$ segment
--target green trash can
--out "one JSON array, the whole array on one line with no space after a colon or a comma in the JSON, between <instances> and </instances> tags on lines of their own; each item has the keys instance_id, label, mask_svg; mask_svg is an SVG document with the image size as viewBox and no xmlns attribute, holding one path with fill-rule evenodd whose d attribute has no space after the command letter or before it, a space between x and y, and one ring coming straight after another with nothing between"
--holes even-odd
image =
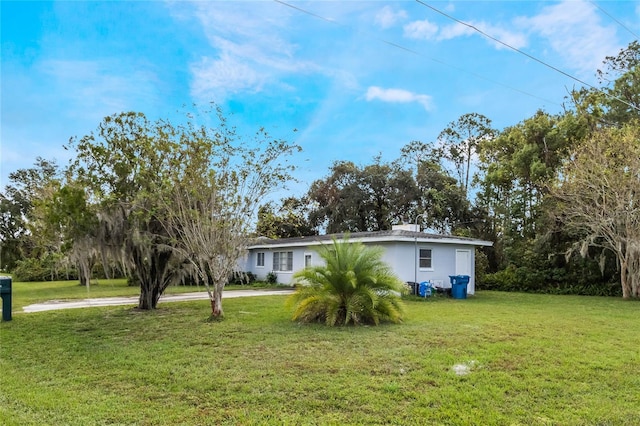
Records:
<instances>
[{"instance_id":1,"label":"green trash can","mask_svg":"<svg viewBox=\"0 0 640 426\"><path fill-rule=\"evenodd\" d=\"M4 276L0 276L0 296L2 299L2 321L11 321L12 317L12 281L11 277Z\"/></svg>"},{"instance_id":2,"label":"green trash can","mask_svg":"<svg viewBox=\"0 0 640 426\"><path fill-rule=\"evenodd\" d=\"M451 288L451 294L454 299L467 299L467 288L470 278L468 275L457 275L455 276L450 276Z\"/></svg>"}]
</instances>

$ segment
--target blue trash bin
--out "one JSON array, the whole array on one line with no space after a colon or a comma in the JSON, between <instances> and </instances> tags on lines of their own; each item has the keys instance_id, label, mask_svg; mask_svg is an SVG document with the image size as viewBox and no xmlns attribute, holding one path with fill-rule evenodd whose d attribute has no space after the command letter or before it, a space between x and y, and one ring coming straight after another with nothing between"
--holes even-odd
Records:
<instances>
[{"instance_id":1,"label":"blue trash bin","mask_svg":"<svg viewBox=\"0 0 640 426\"><path fill-rule=\"evenodd\" d=\"M419 286L419 293L420 297L430 297L432 294L433 288L430 282L424 281L426 282L421 282Z\"/></svg>"},{"instance_id":2,"label":"blue trash bin","mask_svg":"<svg viewBox=\"0 0 640 426\"><path fill-rule=\"evenodd\" d=\"M455 276L450 276L451 288L451 294L454 299L467 299L467 288L469 281L470 277L467 275L457 275Z\"/></svg>"}]
</instances>

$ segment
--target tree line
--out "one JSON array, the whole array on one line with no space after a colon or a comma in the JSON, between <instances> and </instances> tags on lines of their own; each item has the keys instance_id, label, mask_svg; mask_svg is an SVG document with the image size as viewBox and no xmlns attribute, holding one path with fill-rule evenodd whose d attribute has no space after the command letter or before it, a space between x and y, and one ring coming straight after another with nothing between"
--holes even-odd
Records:
<instances>
[{"instance_id":1,"label":"tree line","mask_svg":"<svg viewBox=\"0 0 640 426\"><path fill-rule=\"evenodd\" d=\"M419 220L428 230L491 240L495 245L478 254L479 288L640 297L640 127L640 45L635 41L617 55L606 59L597 74L600 87L570 91L562 113L550 114L542 110L512 126L495 130L490 119L473 111L449 123L433 141L410 141L393 161L383 161L381 155L364 165L346 161L334 162L326 176L313 182L305 194L275 202L263 202L270 192L293 178L294 168L287 159L299 146L270 136L263 128L249 138L230 126L219 107L204 116L189 115L178 125L165 120L150 121L141 113L122 113L105 118L93 134L71 139L67 147L74 155L72 162L64 168L39 157L32 168L12 172L0 198L1 268L25 275L38 272L53 279L73 275L86 285L98 266L104 276L124 275L141 288L139 308L153 309L166 286L187 279L203 282L210 294L213 316L223 315L219 296L251 236L288 237L327 233L387 230L395 223Z\"/></svg>"},{"instance_id":2,"label":"tree line","mask_svg":"<svg viewBox=\"0 0 640 426\"><path fill-rule=\"evenodd\" d=\"M478 257L479 287L489 289L639 297L640 273L640 129L640 44L633 42L616 56L607 57L597 75L601 87L570 91L562 113L550 114L542 110L514 125L501 130L493 128L489 118L477 113L465 114L449 124L432 142L412 141L403 147L397 160L383 162L379 156L363 166L342 160L333 164L326 176L313 182L305 195L262 206L259 212L258 233L272 237L288 237L323 232L352 232L390 229L392 224L420 219L421 224L432 231L486 239L495 242L493 247L483 248Z\"/></svg>"},{"instance_id":3,"label":"tree line","mask_svg":"<svg viewBox=\"0 0 640 426\"><path fill-rule=\"evenodd\" d=\"M300 148L270 135L262 128L248 139L228 123L220 107L199 116L189 113L179 125L164 120L150 121L141 113L123 113L106 117L94 132L81 138L72 138L66 147L76 155L63 171L51 162L38 158L34 168L14 172L2 196L2 259L4 267L20 274L39 260L54 268L72 264L82 284L88 285L95 265L99 263L107 277L114 273L126 276L140 288L139 309L155 309L161 295L168 286L186 280L195 280L205 286L210 296L212 317L223 317L221 297L224 286L233 272L247 242L257 206L272 189L291 179L294 168L285 158ZM214 118L215 126L208 124Z\"/></svg>"}]
</instances>

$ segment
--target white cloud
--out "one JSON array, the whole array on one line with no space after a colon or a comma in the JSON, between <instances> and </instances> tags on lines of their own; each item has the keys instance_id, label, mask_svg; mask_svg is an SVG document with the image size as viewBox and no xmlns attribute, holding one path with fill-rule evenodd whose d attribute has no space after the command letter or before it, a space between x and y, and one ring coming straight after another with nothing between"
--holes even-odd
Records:
<instances>
[{"instance_id":1,"label":"white cloud","mask_svg":"<svg viewBox=\"0 0 640 426\"><path fill-rule=\"evenodd\" d=\"M385 29L389 28L393 26L398 22L408 18L407 12L402 9L396 12L389 6L386 6L376 13L375 19L375 23L379 25L381 28Z\"/></svg>"},{"instance_id":2,"label":"white cloud","mask_svg":"<svg viewBox=\"0 0 640 426\"><path fill-rule=\"evenodd\" d=\"M450 25L444 26L438 35L437 40L447 40L459 37L472 35L477 33L473 29L469 27L459 23L455 23Z\"/></svg>"},{"instance_id":3,"label":"white cloud","mask_svg":"<svg viewBox=\"0 0 640 426\"><path fill-rule=\"evenodd\" d=\"M511 31L507 29L482 22L472 23L478 29L492 37L506 44L515 48L520 49L527 45L527 38L523 33ZM508 48L500 43L490 40L490 41L496 48L501 49Z\"/></svg>"},{"instance_id":4,"label":"white cloud","mask_svg":"<svg viewBox=\"0 0 640 426\"><path fill-rule=\"evenodd\" d=\"M397 103L409 103L416 102L420 104L428 111L432 109L432 99L429 95L421 94L417 94L406 90L390 88L391 89L386 89L376 86L370 86L367 91L365 97L367 101L380 100L384 102Z\"/></svg>"},{"instance_id":5,"label":"white cloud","mask_svg":"<svg viewBox=\"0 0 640 426\"><path fill-rule=\"evenodd\" d=\"M67 110L76 117L101 118L107 115L124 111L132 108L135 100L142 100L150 104L156 103L157 97L156 87L157 77L151 72L147 71L143 65L139 64L122 63L116 60L111 61L103 60L92 61L88 60L45 60L39 65L42 72L51 78L51 82L63 96L58 102L68 101L72 107Z\"/></svg>"},{"instance_id":6,"label":"white cloud","mask_svg":"<svg viewBox=\"0 0 640 426\"><path fill-rule=\"evenodd\" d=\"M434 38L438 32L439 29L437 25L432 23L427 20L423 20L419 21L414 21L408 24L403 27L404 31L404 36L410 38L414 39L418 39L429 40Z\"/></svg>"},{"instance_id":7,"label":"white cloud","mask_svg":"<svg viewBox=\"0 0 640 426\"><path fill-rule=\"evenodd\" d=\"M191 71L193 75L192 92L200 96L207 96L211 94L223 95L245 91L255 92L261 90L265 80L265 76L259 73L254 69L246 64L238 60L227 53L223 53L218 59L213 59L208 57L204 57L198 62L191 65Z\"/></svg>"},{"instance_id":8,"label":"white cloud","mask_svg":"<svg viewBox=\"0 0 640 426\"><path fill-rule=\"evenodd\" d=\"M489 24L485 22L468 22L469 25L464 25L460 23L456 23L439 27L435 24L427 20L414 21L404 26L404 36L412 39L431 40L441 41L444 40L450 40L455 38L475 35L485 38L481 34L472 28L472 26L497 39L516 48L521 48L527 44L526 38L523 34L511 31L501 27ZM498 49L505 48L505 46L487 38L487 41L494 45Z\"/></svg>"},{"instance_id":9,"label":"white cloud","mask_svg":"<svg viewBox=\"0 0 640 426\"><path fill-rule=\"evenodd\" d=\"M202 27L214 51L210 54L202 55L200 59L190 64L192 74L191 93L196 99L214 100L220 102L229 95L240 92L256 93L262 91L270 83L283 88L288 88L283 82L282 76L291 73L304 73L317 71L318 67L312 63L296 59L297 45L288 40L283 36L289 21L289 15L286 8L273 7L272 3L254 2L246 3L200 2L186 6L195 8L194 13L197 20Z\"/></svg>"},{"instance_id":10,"label":"white cloud","mask_svg":"<svg viewBox=\"0 0 640 426\"><path fill-rule=\"evenodd\" d=\"M564 2L546 7L535 17L519 19L519 24L546 39L552 49L564 59L566 65L585 74L593 74L600 66L603 59L608 55L616 53L620 47L616 40L616 30L614 25L606 26L602 24L595 6L587 2L581 1L564 1Z\"/></svg>"},{"instance_id":11,"label":"white cloud","mask_svg":"<svg viewBox=\"0 0 640 426\"><path fill-rule=\"evenodd\" d=\"M487 21L468 21L469 26L458 23L440 26L426 20L412 22L404 26L404 37L422 40L441 41L472 36L483 37L480 33L474 30L471 26L508 45L520 50L534 42L528 39L532 36L539 36L551 50L560 55L565 65L584 74L592 75L601 65L604 58L619 51L620 46L616 39L616 29L614 24L607 25L603 24L595 6L589 2L582 0L565 0L561 2L543 7L537 15L530 17L520 17L513 20L512 27L491 23ZM498 49L508 48L500 43L487 38L486 41ZM531 52L535 55L541 55L545 51Z\"/></svg>"}]
</instances>

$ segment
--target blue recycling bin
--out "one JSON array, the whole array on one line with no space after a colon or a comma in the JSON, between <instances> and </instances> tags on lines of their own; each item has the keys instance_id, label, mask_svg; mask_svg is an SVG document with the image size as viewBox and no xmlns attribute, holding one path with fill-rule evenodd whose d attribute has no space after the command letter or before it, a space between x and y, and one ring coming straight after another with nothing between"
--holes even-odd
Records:
<instances>
[{"instance_id":1,"label":"blue recycling bin","mask_svg":"<svg viewBox=\"0 0 640 426\"><path fill-rule=\"evenodd\" d=\"M420 297L429 297L432 295L433 287L432 287L430 282L424 281L426 282L421 282L419 285L419 293Z\"/></svg>"},{"instance_id":2,"label":"blue recycling bin","mask_svg":"<svg viewBox=\"0 0 640 426\"><path fill-rule=\"evenodd\" d=\"M454 299L467 299L467 288L470 278L468 275L457 275L455 276L450 276L451 288L451 294Z\"/></svg>"}]
</instances>

